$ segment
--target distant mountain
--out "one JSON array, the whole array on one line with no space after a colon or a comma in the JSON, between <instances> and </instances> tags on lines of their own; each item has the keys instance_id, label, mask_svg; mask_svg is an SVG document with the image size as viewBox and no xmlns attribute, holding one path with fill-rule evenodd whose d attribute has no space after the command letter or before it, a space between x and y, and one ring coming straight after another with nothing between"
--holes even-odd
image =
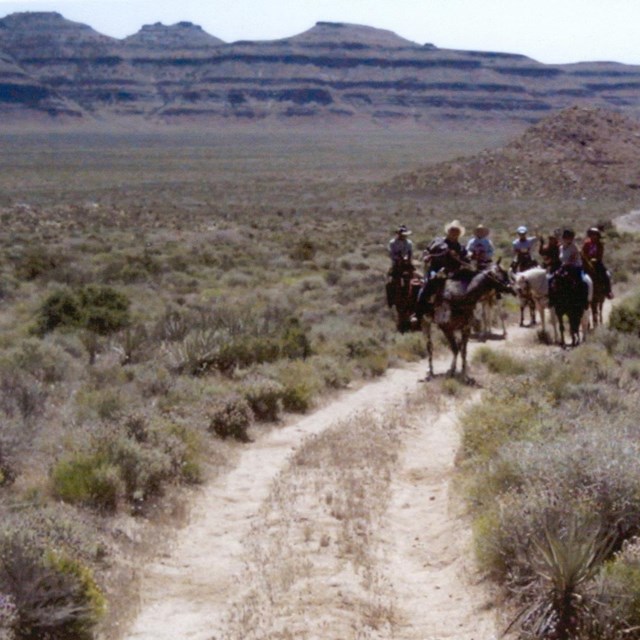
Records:
<instances>
[{"instance_id":1,"label":"distant mountain","mask_svg":"<svg viewBox=\"0 0 640 640\"><path fill-rule=\"evenodd\" d=\"M501 149L488 150L476 155L425 167L396 177L382 187L382 191L420 195L456 197L475 195L511 197L592 197L606 195L617 198L637 199L640 192L640 121L609 110L572 107L547 117L527 129L524 134Z\"/></svg>"},{"instance_id":2,"label":"distant mountain","mask_svg":"<svg viewBox=\"0 0 640 640\"><path fill-rule=\"evenodd\" d=\"M574 105L602 107L640 115L640 67L609 62L549 66L517 54L438 49L432 44L422 45L403 39L390 31L342 23L319 22L308 31L282 40L226 43L188 21L169 26L159 23L143 26L138 33L121 40L99 34L90 27L64 19L59 13L15 13L0 20L0 117L21 120L36 115L46 119L113 122L131 118L153 123L176 122L203 123L250 120L328 122L407 122L437 126L458 123L469 126L486 121L532 123L555 111Z\"/></svg>"}]
</instances>

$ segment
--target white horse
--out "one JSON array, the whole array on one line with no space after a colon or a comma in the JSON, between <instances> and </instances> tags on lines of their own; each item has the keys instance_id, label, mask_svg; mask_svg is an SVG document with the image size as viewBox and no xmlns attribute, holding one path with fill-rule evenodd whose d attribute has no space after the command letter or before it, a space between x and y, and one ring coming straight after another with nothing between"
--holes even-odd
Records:
<instances>
[{"instance_id":1,"label":"white horse","mask_svg":"<svg viewBox=\"0 0 640 640\"><path fill-rule=\"evenodd\" d=\"M514 288L521 302L521 309L532 303L534 309L533 316L534 318L536 309L540 317L543 332L546 332L545 315L545 309L549 308L548 287L548 275L546 269L539 267L533 267L533 268L514 274ZM553 309L550 309L550 313L554 336L554 343L558 340L557 320Z\"/></svg>"},{"instance_id":2,"label":"white horse","mask_svg":"<svg viewBox=\"0 0 640 640\"><path fill-rule=\"evenodd\" d=\"M547 272L543 267L535 267L514 275L514 287L521 302L525 302L533 301L534 306L540 315L543 332L546 332L545 317L545 309L549 308L554 337L554 342L558 342L558 331L556 314L553 308L549 306L549 280ZM585 274L584 278L588 287L588 298L590 303L593 295L593 283L590 277ZM585 336L588 328L588 316L586 313L581 320L583 336Z\"/></svg>"}]
</instances>

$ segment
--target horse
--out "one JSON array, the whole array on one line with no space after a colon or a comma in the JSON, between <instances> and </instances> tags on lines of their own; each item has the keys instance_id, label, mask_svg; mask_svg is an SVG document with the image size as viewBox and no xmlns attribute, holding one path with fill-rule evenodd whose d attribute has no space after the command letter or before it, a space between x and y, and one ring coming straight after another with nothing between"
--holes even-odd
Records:
<instances>
[{"instance_id":1,"label":"horse","mask_svg":"<svg viewBox=\"0 0 640 640\"><path fill-rule=\"evenodd\" d=\"M527 252L519 252L511 264L509 272L513 282L517 274L539 266L537 261ZM520 326L525 327L524 321L525 309L529 308L530 320L529 326L536 326L535 302L530 297L524 296L519 296L520 308Z\"/></svg>"},{"instance_id":2,"label":"horse","mask_svg":"<svg viewBox=\"0 0 640 640\"><path fill-rule=\"evenodd\" d=\"M584 340L586 326L582 322L590 302L592 285L589 284L590 280L585 281L573 270L562 267L553 274L549 282L549 306L554 310L558 321L560 332L560 345L565 348L563 316L567 316L571 337L571 347L577 346L580 342L580 330L582 326Z\"/></svg>"},{"instance_id":3,"label":"horse","mask_svg":"<svg viewBox=\"0 0 640 640\"><path fill-rule=\"evenodd\" d=\"M533 305L533 319L534 318L536 309L541 319L542 329L546 334L545 317L545 309L549 307L549 283L547 271L541 267L534 267L514 275L514 288L520 300L521 312L521 319L520 326L524 326L523 321L524 310L525 306ZM554 336L554 342L558 341L557 323L555 313L551 308L550 313Z\"/></svg>"},{"instance_id":4,"label":"horse","mask_svg":"<svg viewBox=\"0 0 640 640\"><path fill-rule=\"evenodd\" d=\"M411 324L411 317L415 309L416 298L422 281L417 274L409 256L403 256L394 261L386 287L387 301L389 307L395 307L397 314L396 325L397 329L401 334L417 328Z\"/></svg>"},{"instance_id":5,"label":"horse","mask_svg":"<svg viewBox=\"0 0 640 640\"><path fill-rule=\"evenodd\" d=\"M435 302L424 316L423 323L423 328L426 335L429 371L426 380L432 379L434 375L433 366L433 347L431 327L433 323L437 324L445 336L453 355L452 362L448 372L449 377L456 374L458 354L461 356L461 376L467 380L467 346L470 335L476 305L487 292L492 291L514 293L510 283L507 271L501 268L499 259L495 265L476 274L467 285L462 281L448 280L441 300Z\"/></svg>"},{"instance_id":6,"label":"horse","mask_svg":"<svg viewBox=\"0 0 640 640\"><path fill-rule=\"evenodd\" d=\"M496 321L500 324L502 332L501 338L506 339L507 333L501 298L495 290L492 290L483 295L479 302L479 310L476 306L475 315L476 324L478 327L478 336L482 341L493 336L493 328Z\"/></svg>"},{"instance_id":7,"label":"horse","mask_svg":"<svg viewBox=\"0 0 640 640\"><path fill-rule=\"evenodd\" d=\"M608 287L607 277L605 273L591 265L586 259L584 262L585 270L593 283L593 291L589 306L591 311L592 323L593 328L603 324L603 311L604 301L607 297Z\"/></svg>"}]
</instances>

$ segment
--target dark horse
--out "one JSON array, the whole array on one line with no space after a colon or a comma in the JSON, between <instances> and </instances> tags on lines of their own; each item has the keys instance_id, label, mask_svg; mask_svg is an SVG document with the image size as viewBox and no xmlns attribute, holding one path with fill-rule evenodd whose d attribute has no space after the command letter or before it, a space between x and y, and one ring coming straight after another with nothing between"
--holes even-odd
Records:
<instances>
[{"instance_id":1,"label":"dark horse","mask_svg":"<svg viewBox=\"0 0 640 640\"><path fill-rule=\"evenodd\" d=\"M577 270L563 266L555 272L549 283L549 307L554 310L558 320L560 335L560 345L565 348L563 316L567 316L571 335L571 346L577 346L580 342L580 326L584 313L588 307L588 286L582 280Z\"/></svg>"},{"instance_id":2,"label":"dark horse","mask_svg":"<svg viewBox=\"0 0 640 640\"><path fill-rule=\"evenodd\" d=\"M390 277L386 286L387 302L389 307L395 307L397 314L396 326L398 331L402 333L419 328L411 323L411 317L415 309L417 295L422 283L409 257L405 256L395 260L390 272Z\"/></svg>"},{"instance_id":3,"label":"dark horse","mask_svg":"<svg viewBox=\"0 0 640 640\"><path fill-rule=\"evenodd\" d=\"M433 378L433 347L431 331L431 325L435 322L443 332L454 356L448 373L452 377L456 372L458 353L462 358L461 373L463 378L467 379L467 346L474 318L474 310L479 300L490 291L514 293L510 283L507 271L500 267L500 260L496 264L476 274L467 285L462 281L448 280L442 299L434 304L432 309L425 314L423 324L427 340L427 346L429 369L427 379Z\"/></svg>"}]
</instances>

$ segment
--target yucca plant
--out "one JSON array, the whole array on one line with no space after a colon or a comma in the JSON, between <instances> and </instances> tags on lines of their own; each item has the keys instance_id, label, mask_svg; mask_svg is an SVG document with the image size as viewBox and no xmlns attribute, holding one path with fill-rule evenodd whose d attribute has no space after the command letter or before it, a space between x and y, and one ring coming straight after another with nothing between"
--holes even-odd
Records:
<instances>
[{"instance_id":1,"label":"yucca plant","mask_svg":"<svg viewBox=\"0 0 640 640\"><path fill-rule=\"evenodd\" d=\"M510 626L519 625L525 637L559 640L568 640L578 637L581 624L589 618L592 603L593 580L605 560L612 553L613 537L588 523L579 523L577 519L572 519L567 527L545 525L542 539L532 539L532 551L531 564L534 574L532 580L525 586L518 589L522 598L531 601L519 614Z\"/></svg>"}]
</instances>

